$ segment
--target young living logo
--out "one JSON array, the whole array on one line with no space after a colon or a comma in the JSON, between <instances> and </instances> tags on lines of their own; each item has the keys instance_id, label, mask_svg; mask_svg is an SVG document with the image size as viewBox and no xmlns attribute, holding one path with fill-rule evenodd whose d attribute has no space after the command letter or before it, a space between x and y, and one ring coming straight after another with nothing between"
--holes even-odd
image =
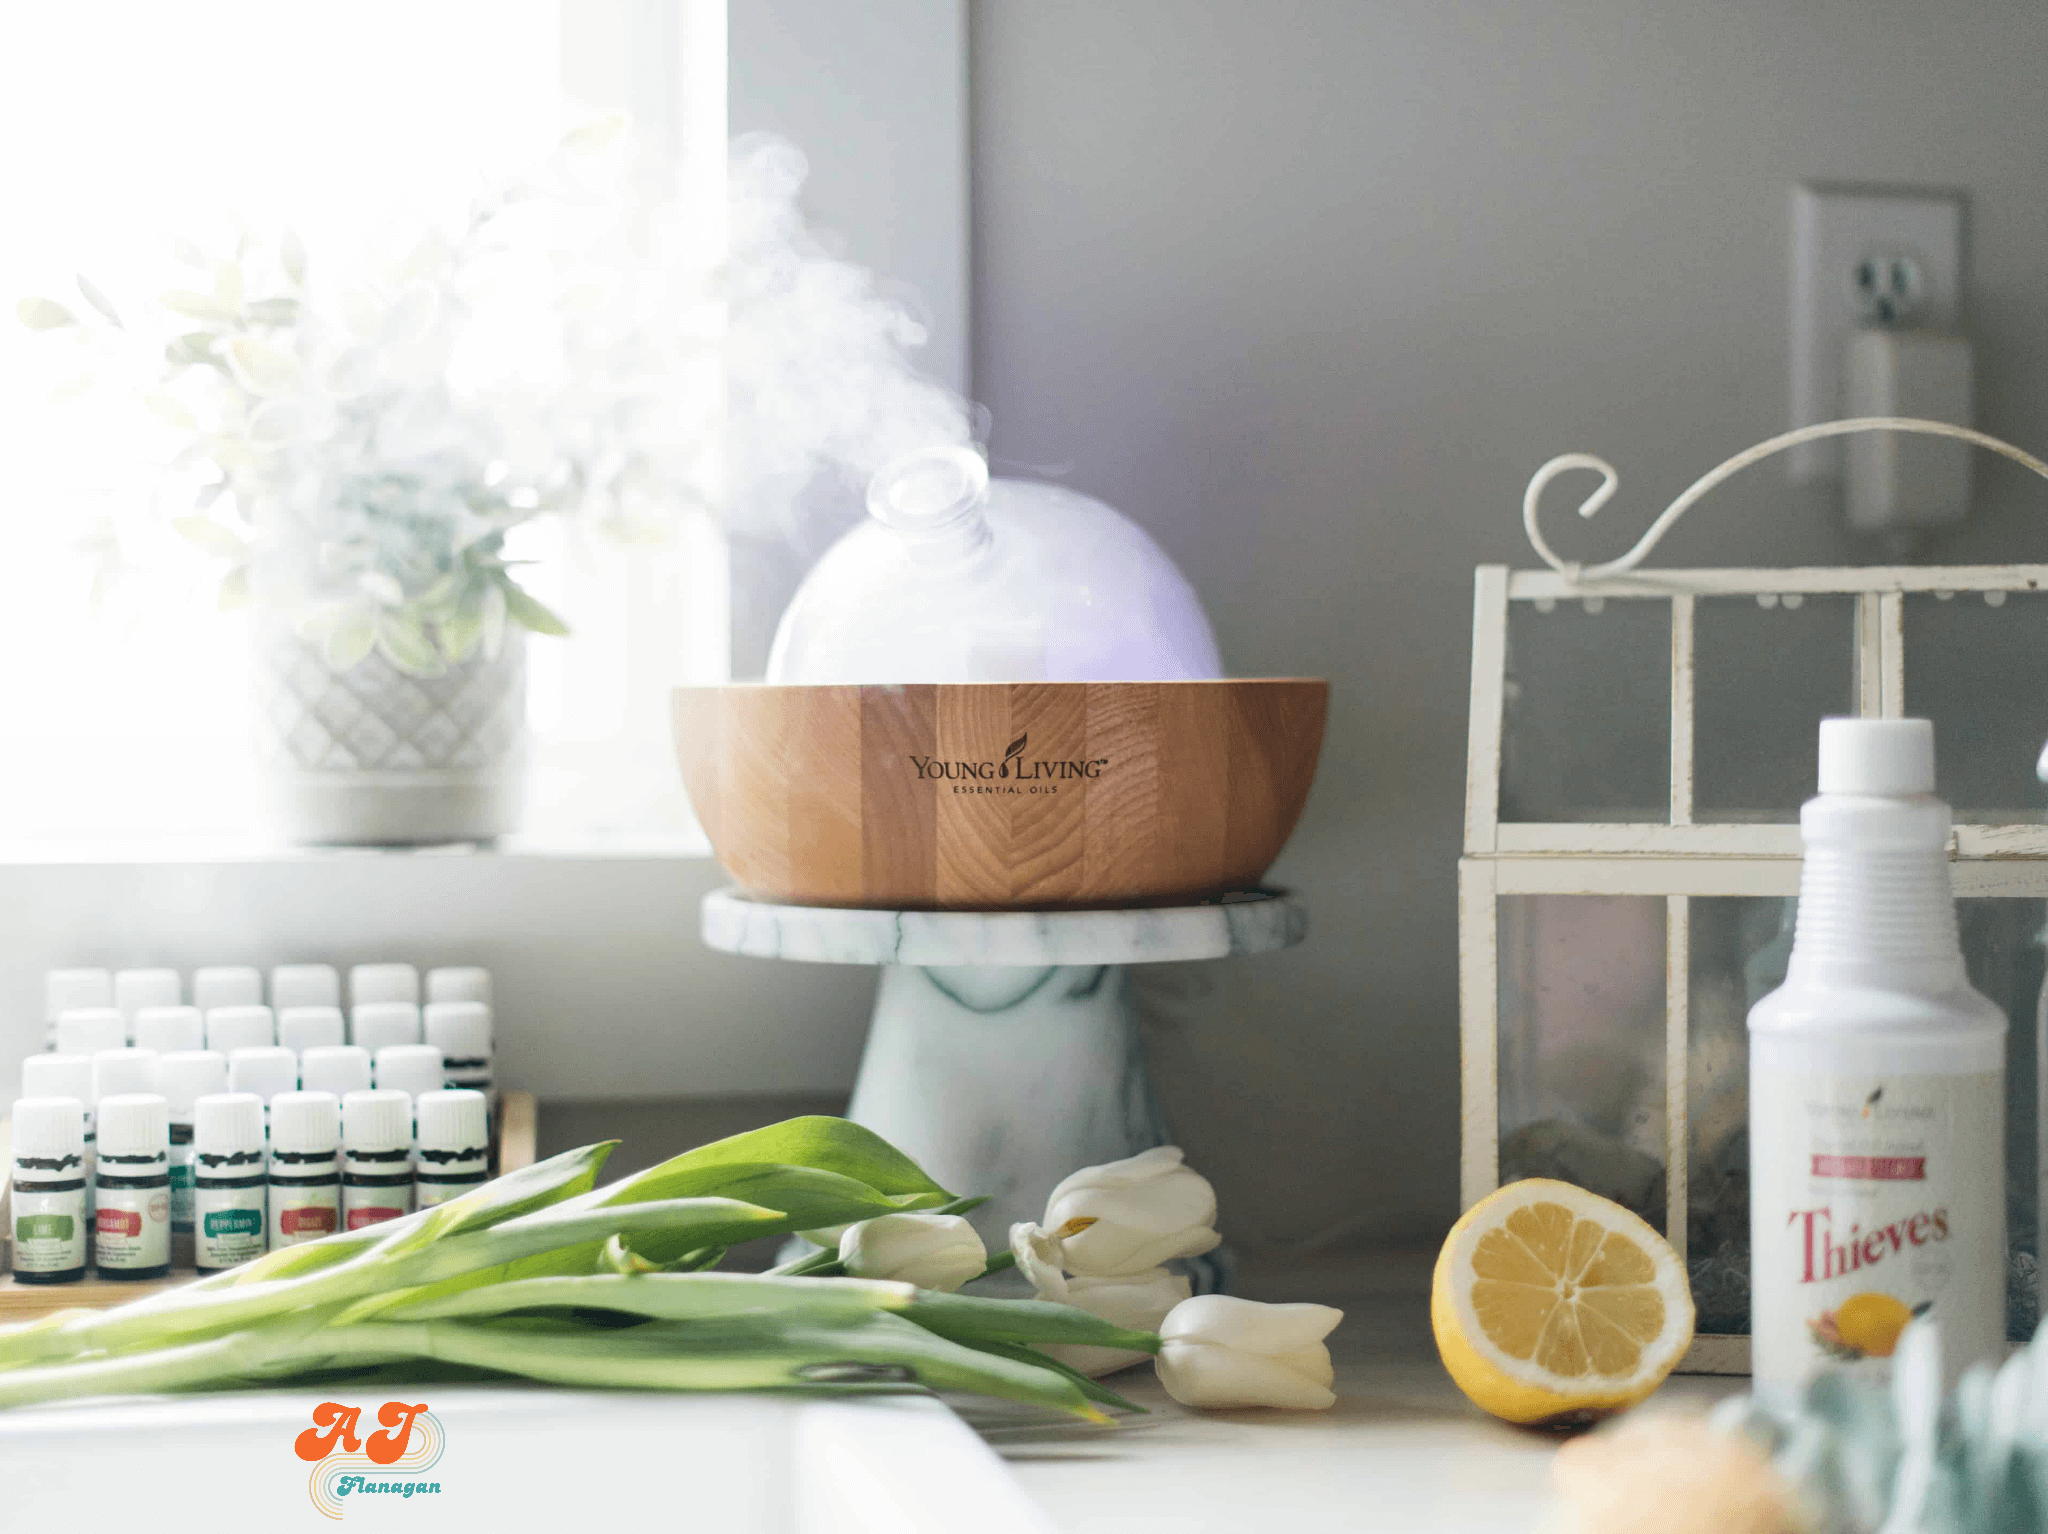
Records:
<instances>
[{"instance_id":1,"label":"young living logo","mask_svg":"<svg viewBox=\"0 0 2048 1534\"><path fill-rule=\"evenodd\" d=\"M1001 761L946 760L913 754L908 757L920 780L952 782L956 793L1056 794L1060 783L1097 779L1108 765L1110 759L1027 759L1028 732L1019 735L1006 747Z\"/></svg>"}]
</instances>

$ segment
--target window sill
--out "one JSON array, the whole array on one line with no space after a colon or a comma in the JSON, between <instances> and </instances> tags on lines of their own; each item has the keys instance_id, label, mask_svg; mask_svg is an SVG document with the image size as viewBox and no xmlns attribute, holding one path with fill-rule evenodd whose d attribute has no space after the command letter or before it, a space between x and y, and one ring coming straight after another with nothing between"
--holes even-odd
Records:
<instances>
[{"instance_id":1,"label":"window sill","mask_svg":"<svg viewBox=\"0 0 2048 1534\"><path fill-rule=\"evenodd\" d=\"M19 868L90 866L180 866L225 864L304 865L391 859L563 861L710 861L713 852L701 833L594 833L527 833L487 843L469 842L416 846L298 846L256 836L218 835L0 841L0 866Z\"/></svg>"}]
</instances>

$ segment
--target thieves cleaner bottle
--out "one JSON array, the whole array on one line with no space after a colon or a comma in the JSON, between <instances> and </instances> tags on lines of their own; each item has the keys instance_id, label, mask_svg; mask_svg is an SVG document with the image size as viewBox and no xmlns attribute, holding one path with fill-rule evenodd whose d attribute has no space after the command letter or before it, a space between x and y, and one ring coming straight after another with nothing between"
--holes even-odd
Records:
<instances>
[{"instance_id":1,"label":"thieves cleaner bottle","mask_svg":"<svg viewBox=\"0 0 2048 1534\"><path fill-rule=\"evenodd\" d=\"M1948 869L1949 810L1934 795L1933 727L1923 719L1828 719L1820 727L1819 795L1801 808L1804 855L1795 938L1784 985L1749 1013L1753 1372L1758 1393L1782 1400L1818 1372L1836 1369L1883 1376L1907 1321L1924 1314L1939 1324L1945 1375L1951 1384L1967 1365L1999 1358L2004 1335L2006 1253L2003 1160L2005 1015L1970 986L1962 959Z\"/></svg>"}]
</instances>

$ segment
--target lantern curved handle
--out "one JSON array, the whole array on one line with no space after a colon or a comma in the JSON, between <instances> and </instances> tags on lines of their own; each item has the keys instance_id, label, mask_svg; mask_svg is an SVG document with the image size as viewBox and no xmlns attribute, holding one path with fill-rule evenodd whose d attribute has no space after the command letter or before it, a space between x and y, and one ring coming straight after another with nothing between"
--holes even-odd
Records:
<instances>
[{"instance_id":1,"label":"lantern curved handle","mask_svg":"<svg viewBox=\"0 0 2048 1534\"><path fill-rule=\"evenodd\" d=\"M1737 472L1784 449L1810 441L1868 431L1895 431L1949 437L1997 452L2048 480L2048 463L2015 446L1971 428L1930 420L1900 417L1859 417L1820 423L1775 436L1729 458L1694 482L1658 516L1633 547L1616 559L1591 566L1562 559L1552 549L1540 530L1538 512L1542 493L1559 474L1584 469L1600 473L1603 482L1578 507L1581 518L1591 518L1614 496L1619 475L1612 465L1595 455L1580 453L1563 454L1543 464L1529 482L1523 498L1523 523L1532 547L1545 563L1575 584L1598 581L1633 572L1692 505Z\"/></svg>"}]
</instances>

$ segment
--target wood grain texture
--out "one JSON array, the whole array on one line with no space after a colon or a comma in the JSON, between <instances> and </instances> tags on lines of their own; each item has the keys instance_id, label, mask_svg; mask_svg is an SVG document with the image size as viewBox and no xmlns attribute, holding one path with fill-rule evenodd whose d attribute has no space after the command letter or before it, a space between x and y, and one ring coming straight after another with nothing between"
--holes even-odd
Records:
<instances>
[{"instance_id":1,"label":"wood grain texture","mask_svg":"<svg viewBox=\"0 0 2048 1534\"><path fill-rule=\"evenodd\" d=\"M750 896L783 903L914 909L1049 909L1172 903L1254 886L1276 858L1301 813L1317 766L1327 703L1326 682L1273 679L1211 682L834 687L733 686L677 690L673 714L683 777L704 828L728 872Z\"/></svg>"}]
</instances>

